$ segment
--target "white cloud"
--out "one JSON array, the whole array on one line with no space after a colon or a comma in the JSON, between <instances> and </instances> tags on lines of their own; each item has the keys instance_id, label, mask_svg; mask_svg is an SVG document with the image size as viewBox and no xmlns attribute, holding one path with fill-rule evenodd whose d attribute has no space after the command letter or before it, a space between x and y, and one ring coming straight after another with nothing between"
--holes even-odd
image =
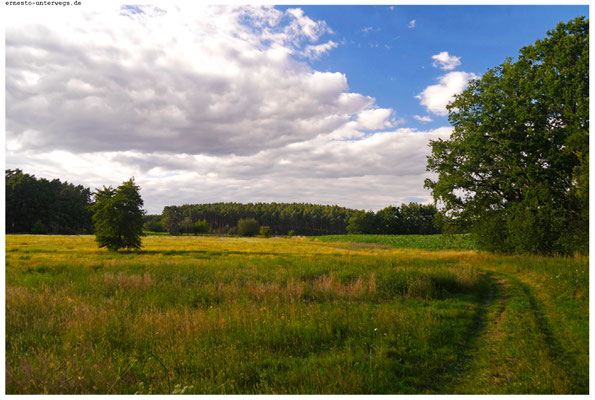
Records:
<instances>
[{"instance_id":1,"label":"white cloud","mask_svg":"<svg viewBox=\"0 0 595 400\"><path fill-rule=\"evenodd\" d=\"M35 23L10 22L6 34L6 65L7 127L10 140L28 148L91 151L137 150L221 154L258 152L263 146L273 147L307 139L336 128L366 108L350 110L351 115L341 108L339 99L348 89L344 74L315 72L306 64L295 61L292 54L315 58L337 46L336 42L315 43L325 34L332 32L324 21L313 21L299 9L290 9L283 13L271 7L194 7L191 14L172 5L156 13L152 7L136 7L134 13L129 9L109 9L73 15L55 23L46 18ZM32 142L23 134L27 130L36 130L43 133Z\"/></svg>"},{"instance_id":2,"label":"white cloud","mask_svg":"<svg viewBox=\"0 0 595 400\"><path fill-rule=\"evenodd\" d=\"M296 9L288 9L286 12L294 17L294 19L290 25L292 34L296 35L304 35L311 41L315 41L319 39L319 37L326 33L332 33L332 31L324 21L315 21L304 15L304 11L298 8Z\"/></svg>"},{"instance_id":3,"label":"white cloud","mask_svg":"<svg viewBox=\"0 0 595 400\"><path fill-rule=\"evenodd\" d=\"M431 122L433 121L430 116L424 116L414 115L413 118L421 122Z\"/></svg>"},{"instance_id":4,"label":"white cloud","mask_svg":"<svg viewBox=\"0 0 595 400\"><path fill-rule=\"evenodd\" d=\"M409 23L408 28L410 28L411 29L416 27L416 20L414 19L415 20L411 20Z\"/></svg>"},{"instance_id":5,"label":"white cloud","mask_svg":"<svg viewBox=\"0 0 595 400\"><path fill-rule=\"evenodd\" d=\"M428 86L425 90L415 97L420 100L420 104L425 106L428 111L441 116L445 116L449 113L446 108L447 104L452 101L453 97L457 94L461 93L466 87L469 80L478 78L478 76L472 73L462 72L451 72L440 77L438 84Z\"/></svg>"},{"instance_id":6,"label":"white cloud","mask_svg":"<svg viewBox=\"0 0 595 400\"><path fill-rule=\"evenodd\" d=\"M323 54L324 54L337 47L339 45L335 42L331 40L326 43L321 44L317 45L307 45L303 53L305 57L311 59L315 59L319 58Z\"/></svg>"},{"instance_id":7,"label":"white cloud","mask_svg":"<svg viewBox=\"0 0 595 400\"><path fill-rule=\"evenodd\" d=\"M461 65L460 58L461 57L451 56L448 52L444 51L432 56L433 61L432 65L435 67L438 67L443 70L451 70L455 68L460 65Z\"/></svg>"},{"instance_id":8,"label":"white cloud","mask_svg":"<svg viewBox=\"0 0 595 400\"><path fill-rule=\"evenodd\" d=\"M390 109L385 109L379 108L375 109L366 110L362 112L358 115L357 122L357 129L368 130L379 130L393 127L389 119L393 111Z\"/></svg>"}]
</instances>

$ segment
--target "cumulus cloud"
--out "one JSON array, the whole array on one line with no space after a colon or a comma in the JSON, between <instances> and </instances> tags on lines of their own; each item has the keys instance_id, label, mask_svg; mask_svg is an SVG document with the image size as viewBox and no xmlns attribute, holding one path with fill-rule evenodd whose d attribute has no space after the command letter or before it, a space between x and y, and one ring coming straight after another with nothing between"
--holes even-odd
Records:
<instances>
[{"instance_id":1,"label":"cumulus cloud","mask_svg":"<svg viewBox=\"0 0 595 400\"><path fill-rule=\"evenodd\" d=\"M161 7L141 6L89 8L38 12L15 7L6 27L6 166L49 178L58 178L96 188L105 185L116 185L134 175L141 186L146 208L152 213L159 213L164 205L221 201L297 201L336 204L358 208L380 208L414 198L431 200L423 185L428 140L449 137L450 127L426 132L395 127L403 122L394 109L379 107L373 97L350 91L346 75L340 72L316 71L306 62L329 52L339 45L328 38L333 30L323 21L315 21L296 8L283 11L270 7L208 7L176 4Z\"/></svg>"},{"instance_id":2,"label":"cumulus cloud","mask_svg":"<svg viewBox=\"0 0 595 400\"><path fill-rule=\"evenodd\" d=\"M359 114L357 120L357 129L368 130L379 130L393 127L393 123L389 119L393 112L391 109L386 109L378 108L364 111Z\"/></svg>"},{"instance_id":3,"label":"cumulus cloud","mask_svg":"<svg viewBox=\"0 0 595 400\"><path fill-rule=\"evenodd\" d=\"M317 45L309 45L305 48L303 53L306 58L312 59L316 59L323 55L339 45L335 42L331 40L326 43L321 44Z\"/></svg>"},{"instance_id":4,"label":"cumulus cloud","mask_svg":"<svg viewBox=\"0 0 595 400\"><path fill-rule=\"evenodd\" d=\"M478 76L473 73L461 72L451 72L440 77L437 84L428 86L425 90L415 97L420 100L420 104L425 106L428 111L441 116L445 116L449 113L446 108L447 104L452 101L454 96L462 92L465 88L469 80L478 78Z\"/></svg>"},{"instance_id":5,"label":"cumulus cloud","mask_svg":"<svg viewBox=\"0 0 595 400\"><path fill-rule=\"evenodd\" d=\"M460 58L453 55L449 55L449 52L444 51L432 56L433 61L434 60L432 65L435 67L438 67L443 70L451 70L462 64L461 63Z\"/></svg>"},{"instance_id":6,"label":"cumulus cloud","mask_svg":"<svg viewBox=\"0 0 595 400\"><path fill-rule=\"evenodd\" d=\"M28 148L86 151L113 151L120 150L185 152L211 154L244 154L257 152L263 147L277 147L304 140L335 129L366 110L367 104L347 110L341 107L340 98L349 89L344 74L313 71L307 64L296 61L292 54L315 58L337 46L336 42L315 43L325 34L332 32L323 21L313 21L299 9L290 9L283 13L273 8L229 7L196 7L190 15L174 7L155 13L154 8L136 7L108 12L83 14L46 26L41 23L8 25L6 35L7 135L12 144ZM26 131L38 131L39 135L26 135Z\"/></svg>"},{"instance_id":7,"label":"cumulus cloud","mask_svg":"<svg viewBox=\"0 0 595 400\"><path fill-rule=\"evenodd\" d=\"M431 122L433 121L430 116L423 116L415 115L412 117L418 121L423 122Z\"/></svg>"}]
</instances>

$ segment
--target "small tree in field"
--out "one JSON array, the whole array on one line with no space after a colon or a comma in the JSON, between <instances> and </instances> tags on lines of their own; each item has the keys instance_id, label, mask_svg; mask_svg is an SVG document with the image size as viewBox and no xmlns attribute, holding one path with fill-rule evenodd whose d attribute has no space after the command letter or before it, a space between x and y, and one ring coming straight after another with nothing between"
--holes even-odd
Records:
<instances>
[{"instance_id":1,"label":"small tree in field","mask_svg":"<svg viewBox=\"0 0 595 400\"><path fill-rule=\"evenodd\" d=\"M260 235L265 238L269 238L270 236L270 227L268 226L261 226L260 229Z\"/></svg>"},{"instance_id":2,"label":"small tree in field","mask_svg":"<svg viewBox=\"0 0 595 400\"><path fill-rule=\"evenodd\" d=\"M134 182L134 178L132 178L116 188L106 187L95 192L95 204L91 207L94 212L93 221L96 240L100 248L105 246L111 251L116 251L121 248L134 249L141 249L141 238L143 226L143 221L144 209L142 211L143 201L139 193L140 188Z\"/></svg>"},{"instance_id":3,"label":"small tree in field","mask_svg":"<svg viewBox=\"0 0 595 400\"><path fill-rule=\"evenodd\" d=\"M259 225L257 221L253 218L246 219L239 219L237 227L238 233L242 236L256 236L259 232Z\"/></svg>"}]
</instances>

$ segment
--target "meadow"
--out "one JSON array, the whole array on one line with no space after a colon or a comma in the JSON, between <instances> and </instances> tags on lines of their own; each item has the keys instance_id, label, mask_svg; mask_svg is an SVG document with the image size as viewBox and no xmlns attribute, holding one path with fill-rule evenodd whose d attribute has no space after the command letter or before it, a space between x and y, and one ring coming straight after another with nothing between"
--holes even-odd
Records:
<instances>
[{"instance_id":1,"label":"meadow","mask_svg":"<svg viewBox=\"0 0 595 400\"><path fill-rule=\"evenodd\" d=\"M240 394L469 393L588 393L588 257L499 256L472 250L437 250L405 248L382 237L364 244L362 238L261 238L145 236L142 251L113 253L97 248L92 236L6 235L6 393Z\"/></svg>"}]
</instances>

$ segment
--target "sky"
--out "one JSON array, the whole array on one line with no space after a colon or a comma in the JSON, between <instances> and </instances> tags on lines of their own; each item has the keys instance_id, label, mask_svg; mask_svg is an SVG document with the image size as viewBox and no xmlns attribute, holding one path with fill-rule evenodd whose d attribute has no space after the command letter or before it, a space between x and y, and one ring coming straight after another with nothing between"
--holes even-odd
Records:
<instances>
[{"instance_id":1,"label":"sky","mask_svg":"<svg viewBox=\"0 0 595 400\"><path fill-rule=\"evenodd\" d=\"M304 202L373 210L409 202L432 202L431 193L423 187L425 178L435 178L425 170L430 140L447 139L452 131L445 105L469 83L545 35L560 22L589 14L588 5L556 6L433 6L429 5L323 6L309 5L201 6L190 3L159 2L144 6L82 2L82 6L5 6L5 104L5 165L36 176L81 184L92 189L117 185L134 175L149 214L161 213L163 206L227 201L240 202Z\"/></svg>"}]
</instances>

